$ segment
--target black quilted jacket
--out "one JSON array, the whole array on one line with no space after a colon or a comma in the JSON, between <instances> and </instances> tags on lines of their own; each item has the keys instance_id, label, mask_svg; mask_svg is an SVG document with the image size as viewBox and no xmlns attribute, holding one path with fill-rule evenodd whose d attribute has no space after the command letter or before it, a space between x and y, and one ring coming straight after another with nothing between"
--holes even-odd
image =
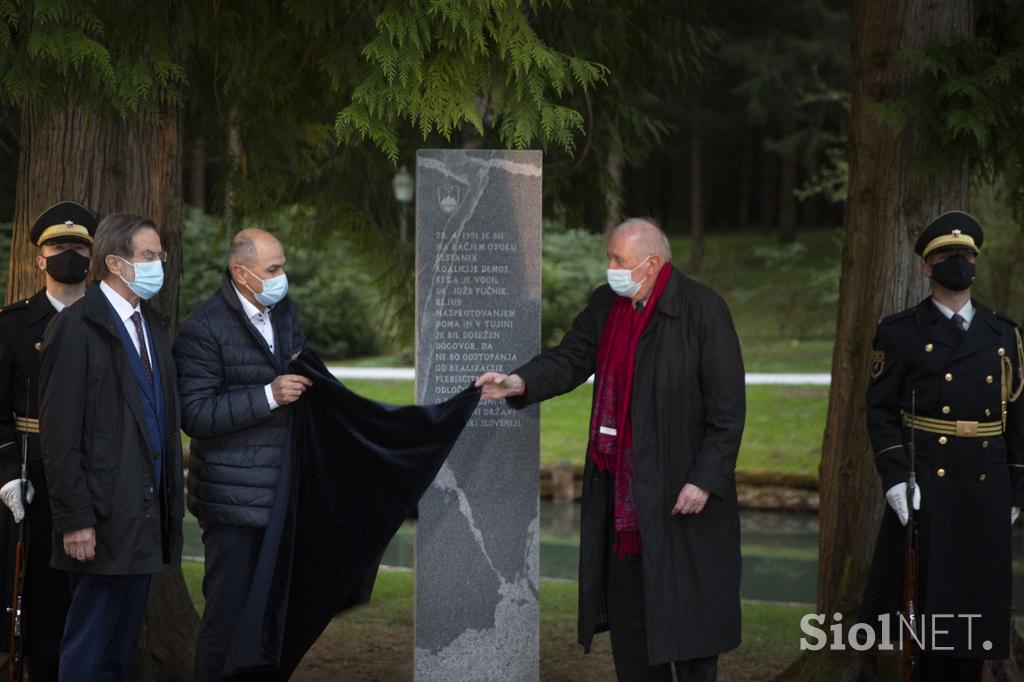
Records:
<instances>
[{"instance_id":1,"label":"black quilted jacket","mask_svg":"<svg viewBox=\"0 0 1024 682\"><path fill-rule=\"evenodd\" d=\"M183 430L192 438L187 483L187 508L204 524L266 527L285 449L289 446L290 406L270 410L264 387L286 371L291 355L305 346L293 301L288 296L270 311L275 333L275 352L271 352L262 336L245 315L229 276L225 273L220 289L198 306L183 323L173 350L178 369Z\"/></svg>"}]
</instances>

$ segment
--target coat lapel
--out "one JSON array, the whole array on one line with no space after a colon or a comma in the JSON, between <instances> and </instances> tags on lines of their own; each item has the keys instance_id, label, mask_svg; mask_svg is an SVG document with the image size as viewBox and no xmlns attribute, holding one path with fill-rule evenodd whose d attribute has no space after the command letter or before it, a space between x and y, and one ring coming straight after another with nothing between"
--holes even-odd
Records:
<instances>
[{"instance_id":1,"label":"coat lapel","mask_svg":"<svg viewBox=\"0 0 1024 682\"><path fill-rule=\"evenodd\" d=\"M919 332L930 341L938 343L955 350L959 347L963 340L964 334L956 330L951 321L946 318L928 297L919 303L915 311L915 319Z\"/></svg>"},{"instance_id":2,"label":"coat lapel","mask_svg":"<svg viewBox=\"0 0 1024 682\"><path fill-rule=\"evenodd\" d=\"M109 333L112 352L112 358L119 384L125 396L127 404L140 430L147 442L149 441L148 430L141 409L141 396L134 374L131 369L119 331L115 325L122 324L114 315L104 293L97 284L90 286L85 295L83 303L85 310L83 314L88 319Z\"/></svg>"},{"instance_id":3,"label":"coat lapel","mask_svg":"<svg viewBox=\"0 0 1024 682\"><path fill-rule=\"evenodd\" d=\"M1002 335L991 311L975 302L975 314L971 324L951 357L951 362L963 357L999 344L1002 339Z\"/></svg>"},{"instance_id":4,"label":"coat lapel","mask_svg":"<svg viewBox=\"0 0 1024 682\"><path fill-rule=\"evenodd\" d=\"M238 295L228 274L225 272L222 281L220 293L228 305L240 319L243 325L266 355L271 361L274 367L278 367L277 359L267 343L263 335L259 332L248 318L238 299ZM274 316L271 315L272 324L274 324ZM275 325L275 334L277 329Z\"/></svg>"}]
</instances>

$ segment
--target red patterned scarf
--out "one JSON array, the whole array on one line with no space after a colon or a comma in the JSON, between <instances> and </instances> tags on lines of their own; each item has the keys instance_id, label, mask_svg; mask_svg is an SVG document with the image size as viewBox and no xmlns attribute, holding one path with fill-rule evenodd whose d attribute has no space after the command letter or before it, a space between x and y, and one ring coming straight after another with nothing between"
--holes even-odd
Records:
<instances>
[{"instance_id":1,"label":"red patterned scarf","mask_svg":"<svg viewBox=\"0 0 1024 682\"><path fill-rule=\"evenodd\" d=\"M620 557L641 552L641 537L635 502L633 435L630 409L637 343L650 319L672 271L671 264L665 263L659 272L652 292L642 310L637 312L631 299L617 296L612 305L598 349L596 365L595 392L587 456L591 457L599 470L613 472L615 493L614 517L615 531L614 549Z\"/></svg>"}]
</instances>

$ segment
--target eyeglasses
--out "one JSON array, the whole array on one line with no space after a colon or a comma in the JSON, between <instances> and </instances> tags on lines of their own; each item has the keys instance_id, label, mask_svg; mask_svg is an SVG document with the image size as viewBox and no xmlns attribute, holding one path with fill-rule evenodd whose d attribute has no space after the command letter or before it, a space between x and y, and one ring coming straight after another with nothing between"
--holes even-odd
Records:
<instances>
[{"instance_id":1,"label":"eyeglasses","mask_svg":"<svg viewBox=\"0 0 1024 682\"><path fill-rule=\"evenodd\" d=\"M152 262L159 261L163 263L166 263L168 259L168 253L164 251L159 252L145 251L139 256L136 257L142 262Z\"/></svg>"}]
</instances>

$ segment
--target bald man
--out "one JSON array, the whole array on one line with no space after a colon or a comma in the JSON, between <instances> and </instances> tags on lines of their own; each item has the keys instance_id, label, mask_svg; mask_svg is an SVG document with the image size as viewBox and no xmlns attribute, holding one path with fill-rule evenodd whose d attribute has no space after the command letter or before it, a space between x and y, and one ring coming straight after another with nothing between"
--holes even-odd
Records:
<instances>
[{"instance_id":1,"label":"bald man","mask_svg":"<svg viewBox=\"0 0 1024 682\"><path fill-rule=\"evenodd\" d=\"M220 288L193 311L180 329L174 352L178 366L183 430L191 437L187 505L202 527L206 564L203 591L206 603L196 649L196 680L220 680L238 617L250 588L263 535L269 519L281 468L289 445L290 407L312 383L305 377L287 373L288 361L305 346L294 303L287 295L286 257L281 243L267 231L246 228L233 238Z\"/></svg>"},{"instance_id":2,"label":"bald man","mask_svg":"<svg viewBox=\"0 0 1024 682\"><path fill-rule=\"evenodd\" d=\"M661 229L649 219L632 219L617 227L609 241L607 284L598 288L560 343L509 374L486 373L476 381L486 399L505 399L516 409L571 391L595 374L594 397L583 486L579 588L579 641L588 652L595 632L609 630L618 680L672 680L674 671L685 682L716 680L718 655L739 645L740 637L739 579L740 575L739 526L734 470L744 423L744 370L737 336L726 303L714 292L679 272L671 264L670 244Z\"/></svg>"}]
</instances>

